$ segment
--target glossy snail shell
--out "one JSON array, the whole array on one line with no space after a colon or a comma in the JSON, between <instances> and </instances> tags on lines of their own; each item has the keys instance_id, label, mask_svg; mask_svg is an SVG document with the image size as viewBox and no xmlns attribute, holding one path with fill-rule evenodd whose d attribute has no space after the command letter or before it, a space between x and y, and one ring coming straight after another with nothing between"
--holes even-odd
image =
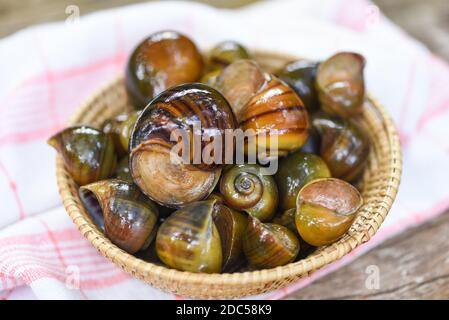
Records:
<instances>
[{"instance_id":1,"label":"glossy snail shell","mask_svg":"<svg viewBox=\"0 0 449 320\"><path fill-rule=\"evenodd\" d=\"M228 103L218 91L203 84L195 83L177 86L166 91L153 100L145 109L139 117L133 130L130 142L130 169L135 182L147 196L162 205L177 208L192 202L206 198L213 190L220 176L221 170L220 165L215 162L206 163L203 158L197 164L192 156L197 151L193 145L189 158L185 159L173 150L177 141L171 141L171 135L178 130L184 130L191 142L194 134L200 135L201 145L200 151L206 149L211 142L202 139L205 135L222 138L226 129L235 129L236 125L234 117ZM192 126L195 122L201 124L201 132L193 132Z\"/></svg>"},{"instance_id":2,"label":"glossy snail shell","mask_svg":"<svg viewBox=\"0 0 449 320\"><path fill-rule=\"evenodd\" d=\"M270 223L262 223L256 218L249 216L248 225L243 240L243 250L251 266L258 268L272 268L284 265L294 261L300 250L300 243L294 233L284 226Z\"/></svg>"},{"instance_id":3,"label":"glossy snail shell","mask_svg":"<svg viewBox=\"0 0 449 320\"><path fill-rule=\"evenodd\" d=\"M133 253L147 248L154 236L153 232L159 215L158 210L154 203L143 195L138 188L133 183L115 179L109 179L92 183L81 187L79 191L80 197L85 205L89 208L90 195L94 194L102 209L104 224L104 230L107 237L119 247L128 252Z\"/></svg>"},{"instance_id":4,"label":"glossy snail shell","mask_svg":"<svg viewBox=\"0 0 449 320\"><path fill-rule=\"evenodd\" d=\"M317 62L310 61L302 59L288 63L284 67L278 74L279 78L290 86L294 90L304 103L309 112L316 112L319 108L318 94L316 91L315 84L318 66Z\"/></svg>"},{"instance_id":5,"label":"glossy snail shell","mask_svg":"<svg viewBox=\"0 0 449 320\"><path fill-rule=\"evenodd\" d=\"M241 114L243 109L250 99L266 84L269 79L269 75L261 69L258 63L252 60L245 59L236 61L225 68L216 80L216 87L226 98L228 100L237 120L240 122L243 115Z\"/></svg>"},{"instance_id":6,"label":"glossy snail shell","mask_svg":"<svg viewBox=\"0 0 449 320\"><path fill-rule=\"evenodd\" d=\"M295 152L280 160L279 163L279 168L275 175L276 183L279 191L280 205L281 209L285 210L296 207L296 198L299 191L303 186L314 179L331 177L331 173L325 162L317 155L309 153Z\"/></svg>"},{"instance_id":7,"label":"glossy snail shell","mask_svg":"<svg viewBox=\"0 0 449 320\"><path fill-rule=\"evenodd\" d=\"M216 210L214 210L213 217L214 222L220 235L222 246L223 263L222 270L224 272L230 272L234 271L244 263L243 250L243 236L245 232L247 224L247 218L244 214L217 202L216 205Z\"/></svg>"},{"instance_id":8,"label":"glossy snail shell","mask_svg":"<svg viewBox=\"0 0 449 320\"><path fill-rule=\"evenodd\" d=\"M117 160L116 158L113 140L110 136L97 129L86 126L73 126L65 129L54 135L48 140L48 144L55 148L58 152L71 176L78 185L84 185L96 181L110 177L113 173L115 169Z\"/></svg>"},{"instance_id":9,"label":"glossy snail shell","mask_svg":"<svg viewBox=\"0 0 449 320\"><path fill-rule=\"evenodd\" d=\"M144 108L151 100L151 99L170 87L180 84L198 81L200 79L203 69L203 58L194 43L187 37L175 31L162 31L153 34L139 44L130 56L126 69L126 88L129 96L134 105L139 109Z\"/></svg>"},{"instance_id":10,"label":"glossy snail shell","mask_svg":"<svg viewBox=\"0 0 449 320\"><path fill-rule=\"evenodd\" d=\"M295 221L298 231L303 240L314 246L320 246L332 243L339 239L351 226L357 212L363 203L362 197L358 190L350 184L342 180L334 178L325 178L315 180L307 184L298 192Z\"/></svg>"},{"instance_id":11,"label":"glossy snail shell","mask_svg":"<svg viewBox=\"0 0 449 320\"><path fill-rule=\"evenodd\" d=\"M319 64L316 79L316 85L322 109L327 113L344 117L349 117L358 114L362 111L363 103L365 99L365 87L363 71L365 66L365 60L363 56L359 54L350 52L341 52L332 56Z\"/></svg>"},{"instance_id":12,"label":"glossy snail shell","mask_svg":"<svg viewBox=\"0 0 449 320\"><path fill-rule=\"evenodd\" d=\"M122 113L104 122L102 130L107 134L110 134L113 139L116 152L119 156L126 155L128 152L129 142L131 131L140 112L141 111L134 111L130 112Z\"/></svg>"},{"instance_id":13,"label":"glossy snail shell","mask_svg":"<svg viewBox=\"0 0 449 320\"><path fill-rule=\"evenodd\" d=\"M276 78L272 78L260 91L251 98L241 111L240 126L243 131L252 130L255 134L257 147L262 147L269 152L268 157L284 156L289 152L299 149L306 141L308 137L309 120L307 111L301 100L295 92L287 85ZM277 137L277 149L270 150L270 138Z\"/></svg>"},{"instance_id":14,"label":"glossy snail shell","mask_svg":"<svg viewBox=\"0 0 449 320\"><path fill-rule=\"evenodd\" d=\"M171 214L160 226L156 238L156 249L158 257L168 266L179 270L194 272L216 273L221 271L223 258L222 253L221 240L219 232L213 221L213 215L215 208L215 201L209 200L207 201L200 201L189 204Z\"/></svg>"},{"instance_id":15,"label":"glossy snail shell","mask_svg":"<svg viewBox=\"0 0 449 320\"><path fill-rule=\"evenodd\" d=\"M263 173L263 168L256 164L240 164L226 170L224 173L220 183L220 191L224 198L227 205L237 210L244 211L262 221L267 221L272 218L276 210L278 203L278 191L273 177Z\"/></svg>"},{"instance_id":16,"label":"glossy snail shell","mask_svg":"<svg viewBox=\"0 0 449 320\"><path fill-rule=\"evenodd\" d=\"M369 138L363 128L350 119L345 120L339 117L327 115L323 113L319 113L314 116L313 121L313 125L317 130L321 137L320 155L329 167L333 177L339 178L348 181L352 181L358 178L366 164L369 155L370 145Z\"/></svg>"}]
</instances>

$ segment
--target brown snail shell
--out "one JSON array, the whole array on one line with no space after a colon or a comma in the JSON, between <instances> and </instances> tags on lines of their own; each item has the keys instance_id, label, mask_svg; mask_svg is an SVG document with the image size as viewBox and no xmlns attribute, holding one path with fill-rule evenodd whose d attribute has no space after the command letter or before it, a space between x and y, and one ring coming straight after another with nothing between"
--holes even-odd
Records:
<instances>
[{"instance_id":1,"label":"brown snail shell","mask_svg":"<svg viewBox=\"0 0 449 320\"><path fill-rule=\"evenodd\" d=\"M243 214L224 205L217 203L213 216L214 223L219 231L222 245L223 263L222 268L223 272L232 272L244 263L243 253L243 236L245 232L247 224L247 217Z\"/></svg>"},{"instance_id":2,"label":"brown snail shell","mask_svg":"<svg viewBox=\"0 0 449 320\"><path fill-rule=\"evenodd\" d=\"M358 114L362 111L363 103L365 99L365 86L363 72L365 65L365 60L363 56L359 54L350 52L341 52L332 56L319 64L316 79L316 85L321 106L324 111L330 114L337 115L344 117L349 117Z\"/></svg>"},{"instance_id":3,"label":"brown snail shell","mask_svg":"<svg viewBox=\"0 0 449 320\"><path fill-rule=\"evenodd\" d=\"M249 216L248 225L243 240L243 248L245 255L252 266L256 268L272 268L288 264L294 260L298 254L300 249L300 243L294 233L284 226L270 223L262 223L256 218Z\"/></svg>"},{"instance_id":4,"label":"brown snail shell","mask_svg":"<svg viewBox=\"0 0 449 320\"><path fill-rule=\"evenodd\" d=\"M238 121L240 122L242 115L242 110L251 98L266 84L269 79L269 75L261 69L256 61L244 59L242 60L237 60L225 68L218 77L216 81L216 87L226 98L229 102L234 113Z\"/></svg>"},{"instance_id":5,"label":"brown snail shell","mask_svg":"<svg viewBox=\"0 0 449 320\"><path fill-rule=\"evenodd\" d=\"M339 117L327 115L323 113L319 113L314 116L313 121L313 125L317 130L321 137L320 155L329 167L333 177L339 178L348 181L352 181L359 177L365 166L369 155L370 145L369 137L362 127L354 121L350 119L345 120Z\"/></svg>"},{"instance_id":6,"label":"brown snail shell","mask_svg":"<svg viewBox=\"0 0 449 320\"><path fill-rule=\"evenodd\" d=\"M257 148L262 147L270 151L268 157L284 156L290 152L298 149L307 141L309 124L308 113L303 103L296 93L287 85L273 77L269 82L250 98L248 102L241 111L240 126L243 131L251 130L255 132ZM270 150L270 138L277 138L277 150Z\"/></svg>"},{"instance_id":7,"label":"brown snail shell","mask_svg":"<svg viewBox=\"0 0 449 320\"><path fill-rule=\"evenodd\" d=\"M102 209L104 224L104 230L107 237L115 244L124 250L130 253L134 253L140 250L145 250L154 238L154 229L156 225L159 213L155 204L141 193L137 186L132 183L116 179L110 179L92 183L81 187L79 191L80 196L84 204L87 205L89 212L89 203L87 200L93 193Z\"/></svg>"},{"instance_id":8,"label":"brown snail shell","mask_svg":"<svg viewBox=\"0 0 449 320\"><path fill-rule=\"evenodd\" d=\"M195 146L187 160L173 150L177 141L171 141L170 136L177 130L184 130L189 138L198 133L192 129L192 123L201 123L200 137L201 143L201 150L205 150L211 142L206 142L201 138L207 135L219 138L223 137L225 129L235 129L236 125L234 117L228 103L220 93L211 87L198 83L177 86L166 91L153 100L145 109L139 117L133 130L130 142L130 169L135 182L147 196L162 205L177 208L192 202L206 198L213 190L220 176L222 165L213 161L208 163L202 159L197 164L192 160L192 156L195 152Z\"/></svg>"},{"instance_id":9,"label":"brown snail shell","mask_svg":"<svg viewBox=\"0 0 449 320\"><path fill-rule=\"evenodd\" d=\"M203 58L194 43L187 37L175 31L162 31L153 34L139 44L132 53L129 59L126 70L126 89L132 103L139 109L143 108L156 96L170 87L184 83L194 82L200 79L203 69Z\"/></svg>"}]
</instances>

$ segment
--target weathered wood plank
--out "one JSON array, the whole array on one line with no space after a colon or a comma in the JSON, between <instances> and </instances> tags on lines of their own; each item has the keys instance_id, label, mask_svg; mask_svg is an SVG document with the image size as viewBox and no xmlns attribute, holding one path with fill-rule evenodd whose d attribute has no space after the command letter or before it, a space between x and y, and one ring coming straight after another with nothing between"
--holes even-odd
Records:
<instances>
[{"instance_id":1,"label":"weathered wood plank","mask_svg":"<svg viewBox=\"0 0 449 320\"><path fill-rule=\"evenodd\" d=\"M449 299L449 211L438 218L406 232L387 241L358 259L353 263L326 276L304 289L290 295L288 299L413 299L417 298L424 299ZM376 268L379 272L379 289L366 286L367 279L371 274L370 266Z\"/></svg>"}]
</instances>

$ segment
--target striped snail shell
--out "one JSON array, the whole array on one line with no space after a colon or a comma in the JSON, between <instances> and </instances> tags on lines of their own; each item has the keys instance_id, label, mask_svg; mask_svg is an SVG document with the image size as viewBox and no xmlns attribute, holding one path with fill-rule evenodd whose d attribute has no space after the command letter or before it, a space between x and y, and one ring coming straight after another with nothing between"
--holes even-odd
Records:
<instances>
[{"instance_id":1,"label":"striped snail shell","mask_svg":"<svg viewBox=\"0 0 449 320\"><path fill-rule=\"evenodd\" d=\"M333 177L339 178L348 181L352 181L359 177L365 167L369 153L370 147L370 140L364 129L355 122L350 119L343 119L337 116L330 116L323 113L319 113L314 115L312 122L319 133L321 137L320 155L329 167Z\"/></svg>"},{"instance_id":2,"label":"striped snail shell","mask_svg":"<svg viewBox=\"0 0 449 320\"><path fill-rule=\"evenodd\" d=\"M246 230L247 223L247 219L246 215L230 208L216 201L216 208L213 215L214 222L219 232L222 244L223 264L222 268L223 272L231 272L235 270L243 264L243 236Z\"/></svg>"},{"instance_id":3,"label":"striped snail shell","mask_svg":"<svg viewBox=\"0 0 449 320\"><path fill-rule=\"evenodd\" d=\"M219 232L213 221L213 215L215 208L215 201L211 200L199 201L187 205L171 214L160 226L156 238L156 249L158 257L168 266L179 270L194 272L217 273L221 271L223 258L222 253L221 240Z\"/></svg>"},{"instance_id":4,"label":"striped snail shell","mask_svg":"<svg viewBox=\"0 0 449 320\"><path fill-rule=\"evenodd\" d=\"M266 84L269 78L269 75L261 69L257 62L252 60L244 59L242 60L237 60L225 68L218 77L216 82L216 86L220 92L224 95L229 102L238 121L240 122L242 110L251 98L253 96Z\"/></svg>"},{"instance_id":5,"label":"striped snail shell","mask_svg":"<svg viewBox=\"0 0 449 320\"><path fill-rule=\"evenodd\" d=\"M256 133L256 142L258 147L263 147L268 151L270 144L269 137L277 137L277 151L271 151L268 157L284 156L289 152L299 149L307 140L308 136L309 120L307 111L303 103L297 94L287 85L278 79L272 77L265 86L250 99L241 112L240 125L243 131L251 129ZM265 136L261 135L264 132Z\"/></svg>"},{"instance_id":6,"label":"striped snail shell","mask_svg":"<svg viewBox=\"0 0 449 320\"><path fill-rule=\"evenodd\" d=\"M175 208L206 198L211 193L219 179L221 171L221 165L215 161L207 161L201 157L200 161L196 162L195 155L199 153L200 157L213 142L202 138L206 136L222 138L225 129L235 129L236 125L235 119L228 103L218 91L204 84L195 83L176 86L164 92L153 100L144 110L137 120L131 135L130 146L130 165L131 173L135 182L147 196L162 205ZM194 133L200 141L202 146L193 146L190 151L190 159L185 159L173 149L178 141L171 141L171 134L182 129L191 142L195 140ZM201 124L201 132L194 132L195 124ZM226 152L222 152L223 157Z\"/></svg>"},{"instance_id":7,"label":"striped snail shell","mask_svg":"<svg viewBox=\"0 0 449 320\"><path fill-rule=\"evenodd\" d=\"M132 253L148 248L155 235L154 231L159 214L156 205L142 194L138 188L132 182L128 182L116 179L109 179L96 182L83 186L79 190L80 197L87 210L90 212L92 207L91 196L94 195L102 210L105 235L115 244L127 252ZM93 217L94 220L99 217Z\"/></svg>"},{"instance_id":8,"label":"striped snail shell","mask_svg":"<svg viewBox=\"0 0 449 320\"><path fill-rule=\"evenodd\" d=\"M287 228L283 226L271 223L262 223L256 217L249 216L248 225L243 240L243 250L251 266L261 269L268 268L273 268L279 266L285 265L293 261L299 253L300 247L299 241L293 232Z\"/></svg>"},{"instance_id":9,"label":"striped snail shell","mask_svg":"<svg viewBox=\"0 0 449 320\"><path fill-rule=\"evenodd\" d=\"M216 86L223 94L229 102L243 131L254 135L256 147L261 147L267 150L270 145L269 137L277 137L277 150L265 156L269 158L285 155L289 152L300 148L307 141L309 123L307 111L301 99L287 84L267 73L254 60L237 60L225 68L218 78ZM247 143L245 153L249 152L248 148L251 144Z\"/></svg>"},{"instance_id":10,"label":"striped snail shell","mask_svg":"<svg viewBox=\"0 0 449 320\"><path fill-rule=\"evenodd\" d=\"M116 116L105 121L102 127L103 132L111 135L113 139L116 152L120 156L126 155L128 152L129 140L131 131L138 116L141 110L121 113Z\"/></svg>"}]
</instances>

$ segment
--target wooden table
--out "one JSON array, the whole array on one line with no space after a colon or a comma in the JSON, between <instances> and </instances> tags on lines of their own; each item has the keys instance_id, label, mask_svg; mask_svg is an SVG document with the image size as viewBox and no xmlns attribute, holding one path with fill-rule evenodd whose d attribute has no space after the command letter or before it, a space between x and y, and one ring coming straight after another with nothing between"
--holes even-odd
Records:
<instances>
[{"instance_id":1,"label":"wooden table","mask_svg":"<svg viewBox=\"0 0 449 320\"><path fill-rule=\"evenodd\" d=\"M410 230L386 242L372 250L349 265L319 280L307 287L290 295L287 299L389 299L406 298L415 299L420 298L440 299L449 298L449 211L438 218L419 227ZM446 0L373 0L386 15L412 35L428 45L436 53L449 60L449 7ZM44 22L61 20L65 18L65 8L72 4L78 5L82 15L93 11L141 1L129 0L111 0L107 1L89 0L1 0L0 5L0 38L29 25ZM380 281L378 289L367 289L367 267L375 265L379 271ZM221 7L238 7L255 1L253 0L202 0L204 2Z\"/></svg>"}]
</instances>

